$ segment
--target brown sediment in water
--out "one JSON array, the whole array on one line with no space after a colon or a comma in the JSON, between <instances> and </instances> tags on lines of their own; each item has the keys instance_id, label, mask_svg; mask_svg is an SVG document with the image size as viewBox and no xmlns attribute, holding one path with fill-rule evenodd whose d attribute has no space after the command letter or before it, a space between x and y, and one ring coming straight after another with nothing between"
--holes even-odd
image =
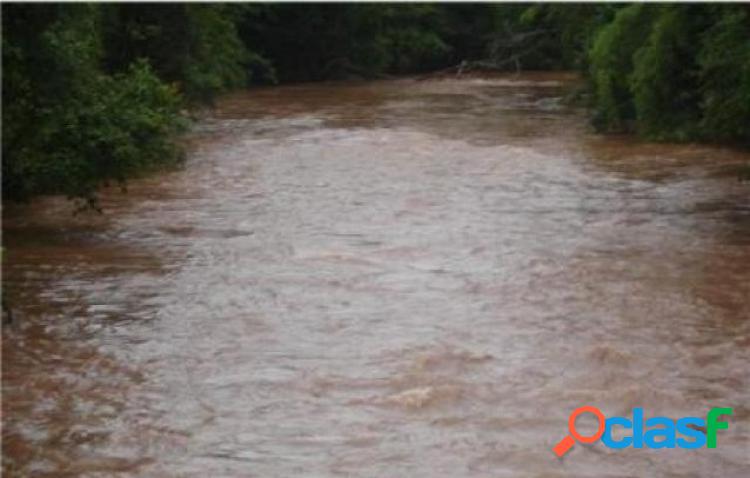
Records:
<instances>
[{"instance_id":1,"label":"brown sediment in water","mask_svg":"<svg viewBox=\"0 0 750 478\"><path fill-rule=\"evenodd\" d=\"M3 467L8 476L545 476L745 476L748 468L750 322L750 186L726 173L749 162L749 154L711 146L657 144L591 134L584 113L562 100L576 80L568 75L536 73L485 77L298 85L233 93L221 99L214 114L200 121L190 141L190 157L182 170L133 181L124 195L114 188L101 192L104 215L79 214L62 198L42 198L25 207L5 206L3 283L18 320L3 331ZM555 459L550 449L566 432L567 414L581 405L596 405L607 414L625 414L638 405L649 415L700 416L716 405L736 409L715 450L610 450L600 446L576 447L563 463Z\"/></svg>"}]
</instances>

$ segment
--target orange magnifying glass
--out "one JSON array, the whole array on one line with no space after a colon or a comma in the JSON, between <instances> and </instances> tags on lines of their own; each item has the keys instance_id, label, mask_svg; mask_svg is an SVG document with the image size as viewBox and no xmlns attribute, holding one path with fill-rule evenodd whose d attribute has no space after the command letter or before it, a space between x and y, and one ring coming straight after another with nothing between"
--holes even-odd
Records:
<instances>
[{"instance_id":1,"label":"orange magnifying glass","mask_svg":"<svg viewBox=\"0 0 750 478\"><path fill-rule=\"evenodd\" d=\"M553 452L559 457L565 455L574 445L576 441L586 444L592 444L599 440L605 431L605 418L602 412L597 408L593 406L583 406L573 411L569 417L568 424L570 434L557 443L553 448ZM576 420L580 415L585 413L590 413L596 416L598 421L598 429L594 435L588 436L583 436L578 433L575 427Z\"/></svg>"}]
</instances>

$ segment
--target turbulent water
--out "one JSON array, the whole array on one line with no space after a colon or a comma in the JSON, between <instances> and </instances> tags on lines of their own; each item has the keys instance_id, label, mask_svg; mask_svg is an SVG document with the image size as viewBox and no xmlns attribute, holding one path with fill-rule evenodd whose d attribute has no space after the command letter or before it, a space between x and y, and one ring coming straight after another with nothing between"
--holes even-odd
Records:
<instances>
[{"instance_id":1,"label":"turbulent water","mask_svg":"<svg viewBox=\"0 0 750 478\"><path fill-rule=\"evenodd\" d=\"M750 162L750 155L706 146L641 144L628 137L600 137L589 131L585 113L562 101L575 79L564 75L537 74L480 79L405 80L307 85L258 89L221 98L213 115L199 122L189 139L189 158L183 170L130 182L127 195L112 187L101 194L105 214L76 214L64 199L51 198L4 210L4 286L16 320L3 331L3 467L8 476L279 477L539 477L748 476L750 460L750 185L737 180L736 167ZM704 416L711 406L734 407L728 430L719 430L717 449L623 450L578 445L561 461L550 450L567 432L567 415L582 405L596 405L607 415L629 415L633 407L643 407L647 416Z\"/></svg>"}]
</instances>

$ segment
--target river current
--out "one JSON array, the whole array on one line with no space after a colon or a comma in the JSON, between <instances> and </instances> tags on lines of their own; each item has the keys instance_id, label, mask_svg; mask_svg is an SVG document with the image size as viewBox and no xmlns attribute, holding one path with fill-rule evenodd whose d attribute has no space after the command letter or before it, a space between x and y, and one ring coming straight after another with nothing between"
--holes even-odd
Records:
<instances>
[{"instance_id":1,"label":"river current","mask_svg":"<svg viewBox=\"0 0 750 478\"><path fill-rule=\"evenodd\" d=\"M750 185L737 180L737 166L750 163L750 154L709 146L657 144L592 133L584 111L564 101L578 81L570 75L538 73L480 78L309 84L247 90L221 97L214 111L195 125L187 140L188 160L182 169L129 182L126 195L114 186L101 192L103 214L79 213L63 198L42 198L29 205L4 207L3 281L16 321L3 329L3 468L7 476L281 477L746 477L750 464ZM578 445L561 461L550 450L567 432L567 415L582 405L596 405L607 415L629 415L633 407L643 407L647 416L704 416L712 406L734 407L728 430L720 430L718 448L693 450L614 449Z\"/></svg>"}]
</instances>

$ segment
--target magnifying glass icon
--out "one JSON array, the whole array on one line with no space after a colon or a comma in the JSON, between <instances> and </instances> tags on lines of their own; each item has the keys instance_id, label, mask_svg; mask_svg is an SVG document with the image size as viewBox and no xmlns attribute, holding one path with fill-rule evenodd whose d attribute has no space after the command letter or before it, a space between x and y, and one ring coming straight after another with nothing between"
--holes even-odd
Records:
<instances>
[{"instance_id":1,"label":"magnifying glass icon","mask_svg":"<svg viewBox=\"0 0 750 478\"><path fill-rule=\"evenodd\" d=\"M586 444L592 444L599 440L603 434L605 429L605 418L602 412L597 408L593 406L584 406L573 411L570 416L568 422L568 426L570 434L566 436L553 447L553 452L559 457L564 456L574 445L576 441ZM591 436L583 436L578 433L575 427L576 420L580 415L586 413L590 413L596 416L599 425L596 433Z\"/></svg>"}]
</instances>

